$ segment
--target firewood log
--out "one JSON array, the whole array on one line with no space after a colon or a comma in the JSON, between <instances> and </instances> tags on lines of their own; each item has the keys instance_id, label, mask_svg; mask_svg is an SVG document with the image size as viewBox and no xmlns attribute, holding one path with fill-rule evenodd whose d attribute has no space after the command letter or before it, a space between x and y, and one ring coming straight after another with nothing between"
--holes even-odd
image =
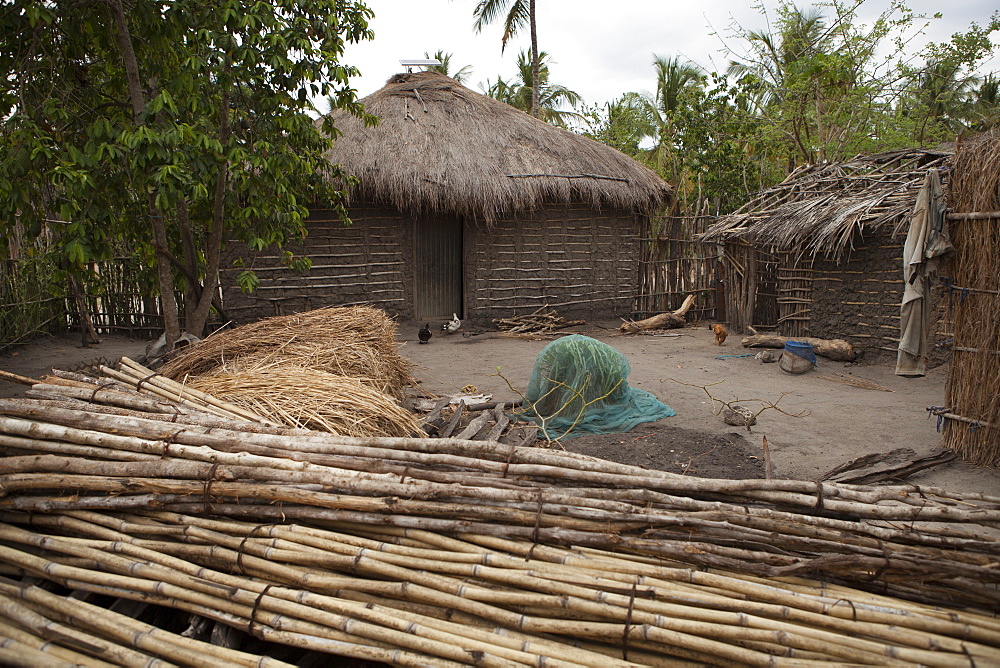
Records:
<instances>
[{"instance_id":1,"label":"firewood log","mask_svg":"<svg viewBox=\"0 0 1000 668\"><path fill-rule=\"evenodd\" d=\"M746 337L741 340L743 347L752 348L783 348L787 340L798 341L811 344L815 353L833 360L844 361L854 361L856 357L856 351L848 341L840 339L823 339L808 337L786 337L768 334L760 334Z\"/></svg>"},{"instance_id":2,"label":"firewood log","mask_svg":"<svg viewBox=\"0 0 1000 668\"><path fill-rule=\"evenodd\" d=\"M672 329L685 327L686 323L684 316L693 305L695 300L695 295L688 295L685 299L681 307L672 313L663 313L643 320L623 322L619 330L624 333L632 333L652 329Z\"/></svg>"}]
</instances>

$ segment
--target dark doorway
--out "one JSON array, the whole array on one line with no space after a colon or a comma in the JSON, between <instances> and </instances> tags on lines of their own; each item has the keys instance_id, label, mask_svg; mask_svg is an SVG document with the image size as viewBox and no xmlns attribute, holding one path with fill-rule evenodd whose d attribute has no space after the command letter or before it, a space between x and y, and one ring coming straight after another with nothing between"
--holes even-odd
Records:
<instances>
[{"instance_id":1,"label":"dark doorway","mask_svg":"<svg viewBox=\"0 0 1000 668\"><path fill-rule=\"evenodd\" d=\"M432 217L426 216L415 221L415 312L417 320L449 319L453 313L463 316L463 227L461 219L453 216Z\"/></svg>"}]
</instances>

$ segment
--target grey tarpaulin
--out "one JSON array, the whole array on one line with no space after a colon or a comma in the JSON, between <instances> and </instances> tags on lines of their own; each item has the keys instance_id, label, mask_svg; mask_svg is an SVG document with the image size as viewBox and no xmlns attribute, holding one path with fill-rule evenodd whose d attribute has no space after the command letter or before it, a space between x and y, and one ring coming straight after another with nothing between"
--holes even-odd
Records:
<instances>
[{"instance_id":1,"label":"grey tarpaulin","mask_svg":"<svg viewBox=\"0 0 1000 668\"><path fill-rule=\"evenodd\" d=\"M931 280L944 256L954 249L947 235L946 206L943 196L938 169L927 171L923 185L918 194L903 251L904 292L901 306L900 337L895 374L903 376L924 376L926 371L931 310L927 298L930 294Z\"/></svg>"}]
</instances>

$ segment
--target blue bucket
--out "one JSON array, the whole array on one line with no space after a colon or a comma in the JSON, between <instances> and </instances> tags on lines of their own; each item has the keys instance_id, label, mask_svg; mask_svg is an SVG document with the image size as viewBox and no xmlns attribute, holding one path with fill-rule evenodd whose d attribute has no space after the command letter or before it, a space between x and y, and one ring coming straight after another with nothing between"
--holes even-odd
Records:
<instances>
[{"instance_id":1,"label":"blue bucket","mask_svg":"<svg viewBox=\"0 0 1000 668\"><path fill-rule=\"evenodd\" d=\"M813 347L810 343L788 340L783 347L785 352L799 356L814 365L818 363Z\"/></svg>"}]
</instances>

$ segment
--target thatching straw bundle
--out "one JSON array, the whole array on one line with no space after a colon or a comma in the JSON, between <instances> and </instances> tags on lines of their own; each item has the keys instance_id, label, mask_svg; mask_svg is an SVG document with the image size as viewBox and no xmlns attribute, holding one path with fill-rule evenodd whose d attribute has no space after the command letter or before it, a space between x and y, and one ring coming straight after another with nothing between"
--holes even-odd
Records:
<instances>
[{"instance_id":1,"label":"thatching straw bundle","mask_svg":"<svg viewBox=\"0 0 1000 668\"><path fill-rule=\"evenodd\" d=\"M424 434L412 413L402 408L388 396L372 388L367 380L338 375L317 369L273 366L234 371L221 367L214 372L190 378L187 386L213 395L225 401L282 424L347 436L414 436Z\"/></svg>"},{"instance_id":2,"label":"thatching straw bundle","mask_svg":"<svg viewBox=\"0 0 1000 668\"><path fill-rule=\"evenodd\" d=\"M340 376L361 379L370 387L398 399L402 398L403 390L409 383L409 363L399 352L395 341L396 325L382 310L365 306L325 308L298 314L269 318L214 335L185 351L160 370L163 375L178 380L207 373L221 367L236 371L266 366L281 366L321 370Z\"/></svg>"},{"instance_id":3,"label":"thatching straw bundle","mask_svg":"<svg viewBox=\"0 0 1000 668\"><path fill-rule=\"evenodd\" d=\"M949 303L954 335L953 354L946 392L946 400L949 414L963 419L946 420L944 444L975 465L1000 466L1000 393L996 390L1000 384L1000 273L997 269L997 253L1000 248L1000 218L992 218L951 221L950 233L956 251L952 260ZM1000 211L1000 131L995 130L959 147L955 157L954 170L950 183L949 201L952 211L958 213L984 213Z\"/></svg>"}]
</instances>

